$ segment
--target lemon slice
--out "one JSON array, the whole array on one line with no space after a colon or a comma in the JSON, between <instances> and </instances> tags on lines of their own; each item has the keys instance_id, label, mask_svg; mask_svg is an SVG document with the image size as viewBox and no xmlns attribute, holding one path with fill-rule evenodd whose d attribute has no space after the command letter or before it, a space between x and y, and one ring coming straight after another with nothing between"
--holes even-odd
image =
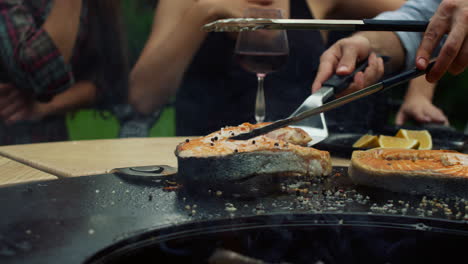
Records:
<instances>
[{"instance_id":1,"label":"lemon slice","mask_svg":"<svg viewBox=\"0 0 468 264\"><path fill-rule=\"evenodd\" d=\"M355 148L372 148L379 147L378 138L379 137L372 135L366 134L362 136L353 144L354 149Z\"/></svg>"},{"instance_id":2,"label":"lemon slice","mask_svg":"<svg viewBox=\"0 0 468 264\"><path fill-rule=\"evenodd\" d=\"M419 145L419 144L418 140L414 139L407 139L398 137L384 136L380 136L378 140L379 146L383 148L395 148L412 149L416 149Z\"/></svg>"},{"instance_id":3,"label":"lemon slice","mask_svg":"<svg viewBox=\"0 0 468 264\"><path fill-rule=\"evenodd\" d=\"M419 143L419 148L417 149L424 150L428 150L432 149L432 138L430 134L427 130L410 130L400 129L396 135L396 137L398 137L408 139L414 139L418 141Z\"/></svg>"}]
</instances>

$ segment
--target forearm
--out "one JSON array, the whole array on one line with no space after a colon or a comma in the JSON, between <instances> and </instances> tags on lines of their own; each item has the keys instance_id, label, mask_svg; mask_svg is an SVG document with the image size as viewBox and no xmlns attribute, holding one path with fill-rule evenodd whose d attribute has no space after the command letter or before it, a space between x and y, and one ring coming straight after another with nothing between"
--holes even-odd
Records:
<instances>
[{"instance_id":1,"label":"forearm","mask_svg":"<svg viewBox=\"0 0 468 264\"><path fill-rule=\"evenodd\" d=\"M54 0L52 9L43 26L43 28L49 35L61 53L67 63L71 59L80 25L80 19L82 4L82 0Z\"/></svg>"},{"instance_id":2,"label":"forearm","mask_svg":"<svg viewBox=\"0 0 468 264\"><path fill-rule=\"evenodd\" d=\"M434 14L435 11L440 4L440 0L412 0L406 2L401 8L395 11L391 12L385 12L377 16L376 19L393 20L412 20L429 21ZM420 32L396 32L402 44L405 51L405 67L410 68L415 65L416 51L420 44L423 34Z\"/></svg>"},{"instance_id":3,"label":"forearm","mask_svg":"<svg viewBox=\"0 0 468 264\"><path fill-rule=\"evenodd\" d=\"M54 115L60 115L65 114L68 112L92 105L96 100L96 86L92 82L86 81L82 81L75 84L69 89L64 92L57 95L50 102L41 104L43 109L43 116Z\"/></svg>"},{"instance_id":4,"label":"forearm","mask_svg":"<svg viewBox=\"0 0 468 264\"><path fill-rule=\"evenodd\" d=\"M431 83L427 81L426 80L424 76L421 76L411 81L409 84L407 92L405 96L405 99L412 98L420 98L422 97L426 99L430 102L432 102L433 97L435 90L436 84Z\"/></svg>"},{"instance_id":5,"label":"forearm","mask_svg":"<svg viewBox=\"0 0 468 264\"><path fill-rule=\"evenodd\" d=\"M405 52L400 40L395 33L391 32L359 32L354 35L364 37L368 39L371 45L371 50L377 54L390 57L390 61L385 65L385 73L393 73L402 70L404 66L405 62Z\"/></svg>"},{"instance_id":6,"label":"forearm","mask_svg":"<svg viewBox=\"0 0 468 264\"><path fill-rule=\"evenodd\" d=\"M191 61L193 57L206 37L206 33L201 30L202 25L210 19L209 13L198 5L194 4L171 30L166 30L164 34L158 34L158 32L153 32L130 76L130 93L129 91L130 102L137 110L143 113L149 113L160 107L166 103L172 94L174 95L183 77L184 73Z\"/></svg>"}]
</instances>

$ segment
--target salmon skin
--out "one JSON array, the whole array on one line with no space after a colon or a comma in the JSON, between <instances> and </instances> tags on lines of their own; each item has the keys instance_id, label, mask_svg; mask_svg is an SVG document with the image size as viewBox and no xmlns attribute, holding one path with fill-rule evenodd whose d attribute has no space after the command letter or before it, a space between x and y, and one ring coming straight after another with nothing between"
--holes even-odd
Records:
<instances>
[{"instance_id":1,"label":"salmon skin","mask_svg":"<svg viewBox=\"0 0 468 264\"><path fill-rule=\"evenodd\" d=\"M354 151L352 157L349 169L349 174L351 178L355 183L387 189L392 191L441 196L457 196L468 198L468 155L452 151L440 150L414 150L392 149L374 149L366 151Z\"/></svg>"},{"instance_id":2,"label":"salmon skin","mask_svg":"<svg viewBox=\"0 0 468 264\"><path fill-rule=\"evenodd\" d=\"M261 181L258 176L268 182L272 182L272 176L322 176L329 175L332 169L330 156L328 152L317 150L306 146L311 139L307 133L301 129L288 127L279 129L267 134L248 140L230 140L229 137L250 131L256 128L267 125L269 123L254 124L245 123L236 127L227 127L203 137L184 142L178 145L175 152L178 160L178 178L185 182L195 182L215 188L222 188L226 186L245 183L251 181L256 183L248 187L253 191L258 191L265 182Z\"/></svg>"}]
</instances>

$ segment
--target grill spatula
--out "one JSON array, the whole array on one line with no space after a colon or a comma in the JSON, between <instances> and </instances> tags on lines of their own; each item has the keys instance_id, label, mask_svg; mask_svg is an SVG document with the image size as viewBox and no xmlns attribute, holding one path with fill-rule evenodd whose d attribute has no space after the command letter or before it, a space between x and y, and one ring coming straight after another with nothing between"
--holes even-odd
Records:
<instances>
[{"instance_id":1,"label":"grill spatula","mask_svg":"<svg viewBox=\"0 0 468 264\"><path fill-rule=\"evenodd\" d=\"M366 69L368 65L368 60L365 60L360 63L352 73L348 75L334 75L323 84L321 89L309 96L290 116L291 117L295 116L301 113L321 106L332 98L335 94L339 94L343 91L353 82L355 74ZM328 130L324 113L320 113L319 115L314 115L297 123L294 127L299 127L308 133L312 140L308 145L311 146L319 143L328 137ZM384 61L385 64L390 58L386 56L380 56Z\"/></svg>"}]
</instances>

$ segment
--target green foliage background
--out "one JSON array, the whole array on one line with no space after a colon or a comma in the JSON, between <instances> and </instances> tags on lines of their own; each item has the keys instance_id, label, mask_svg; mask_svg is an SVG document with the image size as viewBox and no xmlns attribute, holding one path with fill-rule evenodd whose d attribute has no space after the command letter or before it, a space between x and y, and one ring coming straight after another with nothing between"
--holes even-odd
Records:
<instances>
[{"instance_id":1,"label":"green foliage background","mask_svg":"<svg viewBox=\"0 0 468 264\"><path fill-rule=\"evenodd\" d=\"M131 66L136 61L149 35L151 30L154 11L154 1L145 1L123 0L123 8L124 28L128 41L129 59ZM115 138L118 136L119 126L118 120L109 113L102 114L90 109L67 115L67 124L71 140L98 139ZM160 118L150 131L150 136L175 136L175 110L171 107L167 107L162 113Z\"/></svg>"},{"instance_id":2,"label":"green foliage background","mask_svg":"<svg viewBox=\"0 0 468 264\"><path fill-rule=\"evenodd\" d=\"M447 76L440 82L434 98L434 103L442 109L448 116L452 126L463 132L468 120L468 72L466 72L458 77ZM123 14L128 42L129 58L132 65L135 62L150 33L151 29L154 11L155 1L149 1L122 0L123 4ZM119 125L116 119L108 113L103 117L92 110L84 110L77 113L70 114L67 119L71 140L91 139L116 138L118 134ZM151 130L150 136L175 136L175 127L174 123L175 115L173 108L166 108L161 117ZM392 92L392 96L396 99L401 99L404 93L404 89L400 89ZM392 118L389 122L393 122Z\"/></svg>"}]
</instances>

